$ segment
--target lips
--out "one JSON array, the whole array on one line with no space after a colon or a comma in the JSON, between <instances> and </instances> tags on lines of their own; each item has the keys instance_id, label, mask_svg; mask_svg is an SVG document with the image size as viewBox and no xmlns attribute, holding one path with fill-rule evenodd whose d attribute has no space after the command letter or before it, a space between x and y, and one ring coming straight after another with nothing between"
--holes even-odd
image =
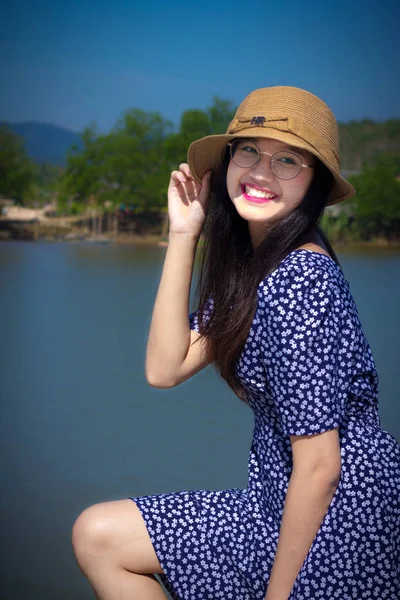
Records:
<instances>
[{"instance_id":1,"label":"lips","mask_svg":"<svg viewBox=\"0 0 400 600\"><path fill-rule=\"evenodd\" d=\"M242 184L241 187L242 195L247 201L259 204L263 204L279 197L271 190L254 185Z\"/></svg>"}]
</instances>

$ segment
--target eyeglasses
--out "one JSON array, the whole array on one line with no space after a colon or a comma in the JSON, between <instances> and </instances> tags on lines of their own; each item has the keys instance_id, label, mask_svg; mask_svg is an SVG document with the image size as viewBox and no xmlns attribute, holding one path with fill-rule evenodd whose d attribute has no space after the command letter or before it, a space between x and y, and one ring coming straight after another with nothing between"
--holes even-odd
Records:
<instances>
[{"instance_id":1,"label":"eyeglasses","mask_svg":"<svg viewBox=\"0 0 400 600\"><path fill-rule=\"evenodd\" d=\"M267 155L271 157L270 162L271 169L275 176L280 179L289 180L295 178L300 172L302 168L313 168L314 165L303 164L301 158L295 153L288 151L280 151L273 154L261 151L257 144L253 140L239 139L228 143L230 147L230 156L233 162L238 166L244 168L250 168L256 165L261 159L263 154Z\"/></svg>"}]
</instances>

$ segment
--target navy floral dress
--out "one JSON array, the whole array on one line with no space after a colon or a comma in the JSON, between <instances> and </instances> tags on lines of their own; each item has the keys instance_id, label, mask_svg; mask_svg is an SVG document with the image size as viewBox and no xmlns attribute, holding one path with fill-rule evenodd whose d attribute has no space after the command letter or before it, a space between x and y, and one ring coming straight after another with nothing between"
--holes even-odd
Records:
<instances>
[{"instance_id":1,"label":"navy floral dress","mask_svg":"<svg viewBox=\"0 0 400 600\"><path fill-rule=\"evenodd\" d=\"M133 498L142 514L164 573L162 580L175 600L263 600L274 558L287 488L292 469L290 435L311 435L339 427L342 464L340 483L294 584L289 600L341 599L399 600L400 490L400 449L395 439L380 427L378 412L378 377L369 345L365 337L348 284L340 268L329 256L300 248L287 255L278 268L258 285L258 307L242 354L237 365L237 371L247 391L247 400L254 413L255 425L249 459L247 488L218 491L190 491ZM197 312L190 315L191 328L198 330Z\"/></svg>"}]
</instances>

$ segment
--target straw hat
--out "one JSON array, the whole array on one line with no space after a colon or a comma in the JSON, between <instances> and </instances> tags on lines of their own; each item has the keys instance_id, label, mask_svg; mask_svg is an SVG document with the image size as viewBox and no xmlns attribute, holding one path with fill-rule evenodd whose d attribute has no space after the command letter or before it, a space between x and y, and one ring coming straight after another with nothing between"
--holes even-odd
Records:
<instances>
[{"instance_id":1,"label":"straw hat","mask_svg":"<svg viewBox=\"0 0 400 600\"><path fill-rule=\"evenodd\" d=\"M316 96L299 88L287 86L276 86L256 90L250 93L239 106L233 119L229 125L226 134L207 136L193 142L188 149L188 163L193 178L200 183L204 174L208 171L217 167L221 164L225 155L227 143L232 140L243 137L248 138L262 137L271 138L310 152L325 164L334 176L334 183L326 205L333 205L354 196L356 190L340 175L339 140L338 125L332 112L326 104Z\"/></svg>"}]
</instances>

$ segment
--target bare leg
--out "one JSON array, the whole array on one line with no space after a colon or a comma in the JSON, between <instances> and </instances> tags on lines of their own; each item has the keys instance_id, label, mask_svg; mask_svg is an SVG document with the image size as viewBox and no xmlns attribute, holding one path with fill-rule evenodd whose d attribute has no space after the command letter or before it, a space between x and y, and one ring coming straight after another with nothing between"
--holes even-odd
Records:
<instances>
[{"instance_id":1,"label":"bare leg","mask_svg":"<svg viewBox=\"0 0 400 600\"><path fill-rule=\"evenodd\" d=\"M163 572L154 550L140 511L132 500L123 500L98 504L88 508L79 516L74 526L72 540L77 563L90 582L99 600L165 600L165 595L153 574Z\"/></svg>"}]
</instances>

